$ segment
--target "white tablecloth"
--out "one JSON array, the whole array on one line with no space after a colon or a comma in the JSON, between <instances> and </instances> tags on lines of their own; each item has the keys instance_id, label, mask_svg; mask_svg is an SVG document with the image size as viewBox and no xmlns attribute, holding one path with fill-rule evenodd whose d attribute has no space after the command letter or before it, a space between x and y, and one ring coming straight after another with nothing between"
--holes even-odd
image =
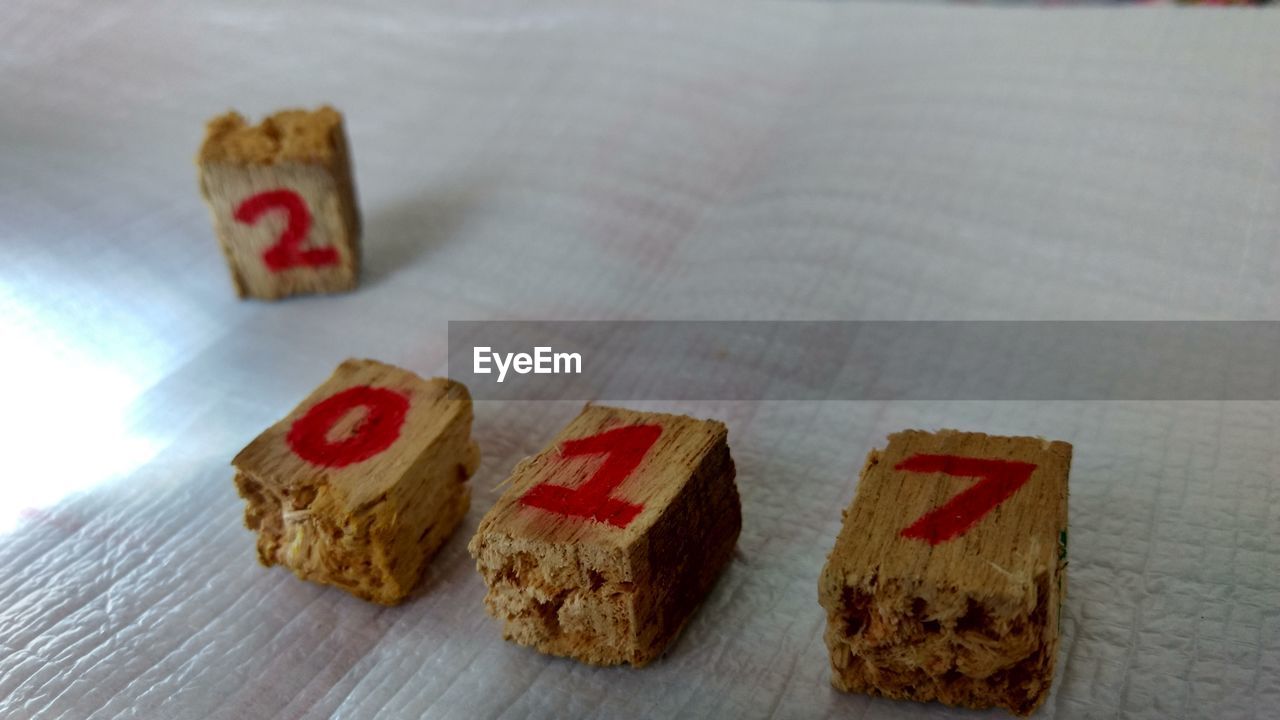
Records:
<instances>
[{"instance_id":1,"label":"white tablecloth","mask_svg":"<svg viewBox=\"0 0 1280 720\"><path fill-rule=\"evenodd\" d=\"M479 403L474 430L484 452L471 513L407 604L388 610L257 565L227 462L349 355L377 357L429 375L443 372L448 319L1280 319L1280 13L1262 10L976 8L951 5L752 3L272 3L16 0L0 12L0 443L0 717L582 717L960 717L964 712L831 691L815 584L865 453L895 429L948 427L1055 437L1073 442L1070 587L1058 677L1041 717L1263 718L1280 706L1280 410L1275 403L647 403L727 421L745 508L740 553L666 659L644 670L595 669L507 644L481 606L484 589L464 546L514 462L541 447L577 410L578 403ZM328 101L346 112L365 223L367 271L358 293L274 304L236 301L198 194L192 160L205 119L232 106L250 114Z\"/></svg>"}]
</instances>

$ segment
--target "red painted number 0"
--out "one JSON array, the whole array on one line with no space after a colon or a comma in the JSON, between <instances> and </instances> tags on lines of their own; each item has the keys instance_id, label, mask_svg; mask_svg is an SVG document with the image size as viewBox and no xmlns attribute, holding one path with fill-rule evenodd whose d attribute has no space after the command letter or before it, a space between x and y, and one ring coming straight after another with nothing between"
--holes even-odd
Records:
<instances>
[{"instance_id":1,"label":"red painted number 0","mask_svg":"<svg viewBox=\"0 0 1280 720\"><path fill-rule=\"evenodd\" d=\"M980 478L977 483L964 490L939 507L925 514L901 532L902 537L921 539L932 545L937 545L963 535L983 517L1017 492L1030 478L1037 466L1031 463L991 459L980 459L946 455L932 455L923 454L910 457L896 465L894 469L915 473L940 473L951 476Z\"/></svg>"},{"instance_id":2,"label":"red painted number 0","mask_svg":"<svg viewBox=\"0 0 1280 720\"><path fill-rule=\"evenodd\" d=\"M256 194L242 201L234 210L234 218L239 222L250 225L256 224L262 215L273 210L284 210L287 215L287 223L277 242L263 252L263 261L273 273L296 267L318 267L336 264L340 261L335 247L305 249L301 247L311 228L312 216L303 198L295 190L277 189Z\"/></svg>"},{"instance_id":3,"label":"red painted number 0","mask_svg":"<svg viewBox=\"0 0 1280 720\"><path fill-rule=\"evenodd\" d=\"M524 505L568 516L587 518L623 529L643 510L643 506L609 496L636 468L661 434L662 428L657 425L636 425L613 429L588 437L566 441L560 447L561 458L592 455L605 455L604 461L592 476L579 487L573 488L545 483L533 487L519 500Z\"/></svg>"},{"instance_id":4,"label":"red painted number 0","mask_svg":"<svg viewBox=\"0 0 1280 720\"><path fill-rule=\"evenodd\" d=\"M319 466L339 468L366 460L386 450L398 439L409 408L409 398L402 394L388 389L368 386L357 386L337 393L313 406L291 426L286 438L291 449L304 460ZM344 439L331 440L329 434L338 423L350 413L364 409L364 415Z\"/></svg>"}]
</instances>

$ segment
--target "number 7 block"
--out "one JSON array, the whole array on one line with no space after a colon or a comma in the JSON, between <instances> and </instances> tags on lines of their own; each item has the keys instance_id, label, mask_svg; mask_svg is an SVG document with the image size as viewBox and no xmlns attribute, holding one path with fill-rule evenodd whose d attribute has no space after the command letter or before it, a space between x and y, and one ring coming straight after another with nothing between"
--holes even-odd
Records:
<instances>
[{"instance_id":1,"label":"number 7 block","mask_svg":"<svg viewBox=\"0 0 1280 720\"><path fill-rule=\"evenodd\" d=\"M1059 616L1066 583L1067 500L1071 445L1026 437L1000 437L946 430L936 433L909 430L891 435L887 447L868 454L853 504L845 511L843 525L819 581L819 600L827 615L826 641L833 670L832 685L841 690L978 708L1003 707L1021 716L1032 712L1045 700L1051 686L1059 637Z\"/></svg>"},{"instance_id":2,"label":"number 7 block","mask_svg":"<svg viewBox=\"0 0 1280 720\"><path fill-rule=\"evenodd\" d=\"M503 621L505 638L550 653L600 665L645 665L659 656L685 625L732 555L741 526L741 509L725 426L720 422L590 405L540 453L519 463L509 480L507 490L481 522L469 548L489 589L485 602L488 613Z\"/></svg>"},{"instance_id":3,"label":"number 7 block","mask_svg":"<svg viewBox=\"0 0 1280 720\"><path fill-rule=\"evenodd\" d=\"M348 148L340 113L327 106L314 111L290 110L275 113L254 127L234 111L209 121L198 159L201 191L211 212L217 236L239 296L273 300L296 294L346 291L356 287L360 262L360 225Z\"/></svg>"}]
</instances>

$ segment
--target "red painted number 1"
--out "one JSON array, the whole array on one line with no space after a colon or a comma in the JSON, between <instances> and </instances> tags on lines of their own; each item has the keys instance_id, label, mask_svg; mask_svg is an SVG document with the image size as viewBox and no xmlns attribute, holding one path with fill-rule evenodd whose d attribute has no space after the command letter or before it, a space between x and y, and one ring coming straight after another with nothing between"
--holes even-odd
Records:
<instances>
[{"instance_id":1,"label":"red painted number 1","mask_svg":"<svg viewBox=\"0 0 1280 720\"><path fill-rule=\"evenodd\" d=\"M643 506L609 496L636 468L661 434L662 428L657 425L636 425L618 428L587 437L564 442L559 449L562 458L589 455L605 455L603 463L585 483L575 488L543 483L532 488L519 500L524 505L568 516L587 518L623 529L643 510Z\"/></svg>"},{"instance_id":2,"label":"red painted number 1","mask_svg":"<svg viewBox=\"0 0 1280 720\"><path fill-rule=\"evenodd\" d=\"M896 465L894 469L917 473L939 473L952 476L980 478L978 482L953 497L946 503L922 516L900 533L903 537L921 539L932 545L937 545L963 535L987 514L1013 495L1028 481L1036 468L1032 463L991 459L980 459L946 455L932 455L923 454L910 457Z\"/></svg>"},{"instance_id":3,"label":"red painted number 1","mask_svg":"<svg viewBox=\"0 0 1280 720\"><path fill-rule=\"evenodd\" d=\"M254 225L262 215L273 210L284 210L287 215L287 223L277 242L263 252L263 261L271 271L278 272L295 267L317 267L338 264L339 258L335 247L305 249L301 247L311 228L312 216L304 200L297 192L287 189L277 189L256 194L244 200L235 208L234 217L240 223Z\"/></svg>"}]
</instances>

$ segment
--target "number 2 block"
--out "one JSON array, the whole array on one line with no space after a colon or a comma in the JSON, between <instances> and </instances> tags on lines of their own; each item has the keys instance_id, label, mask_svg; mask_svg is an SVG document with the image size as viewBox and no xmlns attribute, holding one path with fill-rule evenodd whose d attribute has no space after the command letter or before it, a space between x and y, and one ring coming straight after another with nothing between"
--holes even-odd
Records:
<instances>
[{"instance_id":1,"label":"number 2 block","mask_svg":"<svg viewBox=\"0 0 1280 720\"><path fill-rule=\"evenodd\" d=\"M483 520L469 546L489 589L485 602L488 612L503 622L505 638L550 653L597 665L629 664L641 667L659 656L685 625L732 555L741 526L741 509L725 426L720 422L590 405L539 454L517 465L504 493Z\"/></svg>"},{"instance_id":2,"label":"number 2 block","mask_svg":"<svg viewBox=\"0 0 1280 720\"><path fill-rule=\"evenodd\" d=\"M413 589L431 555L445 542L468 511L470 494L466 481L478 465L479 451L471 439L472 403L464 385L440 378L423 380L411 372L370 360L349 360L284 419L261 434L234 458L235 484L246 502L245 525L258 533L257 552L263 565L283 564L304 579L339 586L360 597L384 604L398 603Z\"/></svg>"},{"instance_id":3,"label":"number 2 block","mask_svg":"<svg viewBox=\"0 0 1280 720\"><path fill-rule=\"evenodd\" d=\"M340 113L327 106L314 111L288 110L273 114L254 127L234 112L210 120L198 158L201 191L212 213L215 230L239 296L272 299L299 294L347 291L356 287L360 262L360 224L347 143Z\"/></svg>"},{"instance_id":4,"label":"number 2 block","mask_svg":"<svg viewBox=\"0 0 1280 720\"><path fill-rule=\"evenodd\" d=\"M1059 638L1059 613L1065 587L1068 477L1072 451L1070 444L1025 437L1000 437L944 430L937 433L906 431L891 435L887 447L869 454L857 490L819 582L819 600L827 615L826 640L833 670L832 685L841 690L979 708L999 706L1024 716L1041 705L1050 690Z\"/></svg>"}]
</instances>

